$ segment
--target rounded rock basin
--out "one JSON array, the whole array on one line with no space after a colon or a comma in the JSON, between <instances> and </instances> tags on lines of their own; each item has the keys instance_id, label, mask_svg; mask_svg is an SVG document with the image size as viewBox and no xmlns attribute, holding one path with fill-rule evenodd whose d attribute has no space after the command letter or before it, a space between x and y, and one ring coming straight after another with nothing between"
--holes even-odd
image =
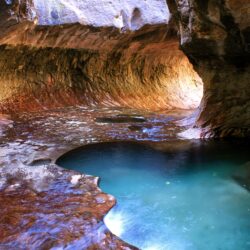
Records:
<instances>
[{"instance_id":1,"label":"rounded rock basin","mask_svg":"<svg viewBox=\"0 0 250 250\"><path fill-rule=\"evenodd\" d=\"M58 159L57 164L63 167L92 175L101 177L100 186L104 192L114 195L117 200L117 204L108 214L105 218L106 225L112 232L124 240L142 249L167 250L250 250L250 194L244 182L248 183L250 176L249 157L249 142L221 142L197 142L191 143L186 146L176 146L174 142L153 144L149 145L129 142L122 142L104 143L88 145L70 152Z\"/></svg>"}]
</instances>

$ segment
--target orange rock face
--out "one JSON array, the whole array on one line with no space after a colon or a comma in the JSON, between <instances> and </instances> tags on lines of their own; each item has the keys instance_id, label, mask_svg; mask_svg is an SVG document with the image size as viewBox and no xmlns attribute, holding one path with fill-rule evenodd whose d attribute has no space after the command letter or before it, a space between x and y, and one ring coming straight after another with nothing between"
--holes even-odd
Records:
<instances>
[{"instance_id":1,"label":"orange rock face","mask_svg":"<svg viewBox=\"0 0 250 250\"><path fill-rule=\"evenodd\" d=\"M203 93L203 83L184 54L179 50L176 36L166 35L166 25L149 26L135 32L121 33L112 28L94 28L77 25L71 25L47 27L38 27L28 23L23 23L10 30L7 35L0 37L1 48L0 67L4 70L0 74L0 102L1 110L5 112L17 110L31 110L80 104L129 107L151 110L172 109L176 108L189 109L198 107Z\"/></svg>"}]
</instances>

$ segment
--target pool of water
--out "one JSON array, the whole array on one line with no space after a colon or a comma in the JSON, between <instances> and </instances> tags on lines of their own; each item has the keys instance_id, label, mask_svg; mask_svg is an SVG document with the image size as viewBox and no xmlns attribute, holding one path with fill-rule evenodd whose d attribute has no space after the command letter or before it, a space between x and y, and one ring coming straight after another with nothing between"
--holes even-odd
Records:
<instances>
[{"instance_id":1,"label":"pool of water","mask_svg":"<svg viewBox=\"0 0 250 250\"><path fill-rule=\"evenodd\" d=\"M113 142L86 146L70 152L60 158L57 163L62 167L101 177L100 187L106 192L115 196L117 200L117 204L105 218L105 223L112 232L124 240L142 249L163 250L250 250L250 193L243 185L236 182L234 176L242 176L243 180L250 168L247 163L250 159L248 142L196 142L184 147L177 147L172 143L150 146L127 142Z\"/></svg>"}]
</instances>

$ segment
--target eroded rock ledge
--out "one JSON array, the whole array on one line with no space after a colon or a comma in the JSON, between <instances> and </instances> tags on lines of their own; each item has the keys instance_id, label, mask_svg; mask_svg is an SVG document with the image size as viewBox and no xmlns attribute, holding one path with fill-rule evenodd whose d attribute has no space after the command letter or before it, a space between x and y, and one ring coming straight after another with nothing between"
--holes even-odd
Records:
<instances>
[{"instance_id":1,"label":"eroded rock ledge","mask_svg":"<svg viewBox=\"0 0 250 250\"><path fill-rule=\"evenodd\" d=\"M97 187L97 178L80 174L74 171L63 169L54 164L57 158L68 151L83 145L92 143L123 140L142 141L164 141L169 140L169 147L179 149L194 142L188 141L176 141L177 133L184 129L174 124L175 120L183 118L186 114L181 112L176 118L177 112L164 114L144 113L134 110L110 109L105 108L93 110L86 108L67 108L55 110L14 114L10 116L0 117L0 217L0 249L51 249L55 248L72 249L107 250L107 249L120 250L136 249L112 235L103 223L102 219L115 203L115 198L104 193ZM97 118L110 117L110 113L115 116L136 116L146 118L143 124L132 122L117 123L97 122ZM130 129L133 125L140 129ZM164 143L166 148L168 143Z\"/></svg>"},{"instance_id":2,"label":"eroded rock ledge","mask_svg":"<svg viewBox=\"0 0 250 250\"><path fill-rule=\"evenodd\" d=\"M75 248L80 249L137 249L123 242L115 236L111 234L103 223L103 217L115 203L114 198L104 193L98 189L95 178L82 175L61 169L51 163L49 166L33 166L34 170L29 169L34 174L33 179L28 180L27 172L27 165L24 170L15 168L16 174L9 174L7 181L0 189L0 197L1 209L0 216L1 220L0 225L0 230L1 234L0 245L0 249L53 249L53 247L61 247L65 249L71 249Z\"/></svg>"},{"instance_id":3,"label":"eroded rock ledge","mask_svg":"<svg viewBox=\"0 0 250 250\"><path fill-rule=\"evenodd\" d=\"M78 24L59 26L35 26L29 22L24 22L9 30L8 34L0 37L1 49L0 65L2 69L0 76L1 87L0 96L0 110L7 112L15 110L35 110L54 107L80 104L114 106L129 107L154 110L179 108L189 109L198 107L202 94L202 82L185 55L178 49L178 40L175 34L166 34L166 25L147 26L136 32L121 33L115 28L94 28L82 26Z\"/></svg>"}]
</instances>

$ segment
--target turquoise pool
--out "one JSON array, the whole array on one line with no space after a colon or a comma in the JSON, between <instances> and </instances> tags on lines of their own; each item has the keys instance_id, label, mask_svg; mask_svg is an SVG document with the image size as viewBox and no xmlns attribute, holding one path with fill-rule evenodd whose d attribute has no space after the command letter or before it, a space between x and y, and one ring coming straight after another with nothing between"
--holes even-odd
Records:
<instances>
[{"instance_id":1,"label":"turquoise pool","mask_svg":"<svg viewBox=\"0 0 250 250\"><path fill-rule=\"evenodd\" d=\"M101 177L100 187L106 192L115 196L117 200L117 204L105 218L106 225L112 232L124 240L142 249L163 250L250 250L250 193L244 186L244 178L250 170L249 164L250 158L248 142L196 142L184 147L172 147L170 142L167 146L154 144L151 146L127 142L114 142L89 145L70 152L60 158L57 163L63 167L92 175ZM243 180L240 185L235 179L236 176L241 176Z\"/></svg>"}]
</instances>

